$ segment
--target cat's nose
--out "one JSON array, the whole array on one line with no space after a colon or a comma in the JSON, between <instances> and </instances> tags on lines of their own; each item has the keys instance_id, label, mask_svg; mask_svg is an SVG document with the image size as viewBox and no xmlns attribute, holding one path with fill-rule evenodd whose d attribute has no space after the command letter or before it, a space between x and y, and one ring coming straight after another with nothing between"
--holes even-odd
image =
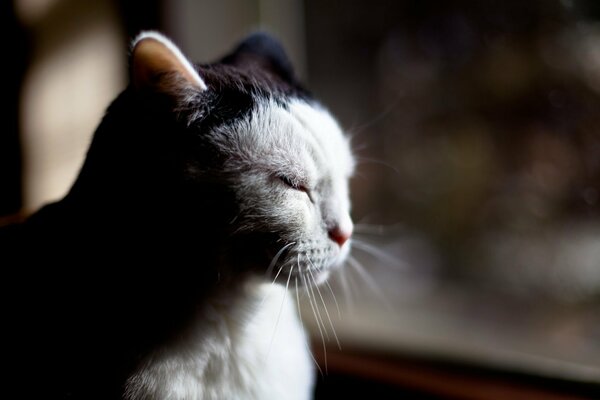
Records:
<instances>
[{"instance_id":1,"label":"cat's nose","mask_svg":"<svg viewBox=\"0 0 600 400\"><path fill-rule=\"evenodd\" d=\"M346 226L347 227L342 227L338 225L333 228L329 230L329 237L341 247L349 240L352 234L353 229L352 225Z\"/></svg>"}]
</instances>

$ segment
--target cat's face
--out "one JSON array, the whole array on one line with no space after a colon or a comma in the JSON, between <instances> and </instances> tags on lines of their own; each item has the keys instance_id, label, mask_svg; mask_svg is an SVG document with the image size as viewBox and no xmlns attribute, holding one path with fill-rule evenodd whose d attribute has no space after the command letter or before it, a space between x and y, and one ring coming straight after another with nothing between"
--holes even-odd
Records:
<instances>
[{"instance_id":1,"label":"cat's face","mask_svg":"<svg viewBox=\"0 0 600 400\"><path fill-rule=\"evenodd\" d=\"M219 180L232 195L229 201L233 202L234 216L228 223L232 238L229 252L250 252L246 258L252 261L251 270L268 279L286 283L293 277L300 285L320 283L348 257L353 226L349 213L350 209L348 182L354 170L354 162L348 140L330 114L307 95L297 84L280 47L269 38L260 35L245 42L221 63L200 67L198 71L187 62L176 48L162 36L151 34L137 40L134 50L134 83L139 86L150 84L157 86L157 79L176 76L172 81L159 82L159 87L169 91L179 92L180 111L194 137L208 147L218 163L211 165L198 160L191 160L196 176L203 170L218 169ZM190 158L202 158L192 152ZM136 65L136 52L141 54Z\"/></svg>"},{"instance_id":2,"label":"cat's face","mask_svg":"<svg viewBox=\"0 0 600 400\"><path fill-rule=\"evenodd\" d=\"M236 172L233 185L240 208L239 216L235 223L241 232L270 232L275 234L277 240L268 247L268 254L271 258L265 266L271 276L279 274L280 281L285 281L291 276L319 283L326 278L331 269L340 265L348 254L353 226L349 214L348 181L353 171L354 165L347 138L343 136L339 126L326 110L298 99L294 99L283 105L270 101L261 101L248 117L233 125L227 125L218 130L217 135L232 138L227 150L231 155L224 167Z\"/></svg>"}]
</instances>

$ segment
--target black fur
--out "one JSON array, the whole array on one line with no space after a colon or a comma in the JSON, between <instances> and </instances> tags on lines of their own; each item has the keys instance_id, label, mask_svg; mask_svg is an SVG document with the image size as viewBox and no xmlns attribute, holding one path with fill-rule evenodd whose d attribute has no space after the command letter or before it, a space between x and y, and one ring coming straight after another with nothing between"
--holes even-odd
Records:
<instances>
[{"instance_id":1,"label":"black fur","mask_svg":"<svg viewBox=\"0 0 600 400\"><path fill-rule=\"evenodd\" d=\"M2 375L3 393L17 393L19 398L121 399L124 382L139 361L148 351L178 332L189 320L209 288L234 284L233 276L211 267L244 253L246 262L263 255L250 252L253 242L264 238L240 238L238 242L227 241L235 227L230 224L237 212L235 201L220 171L221 156L203 140L203 134L218 125L228 124L249 113L260 98L271 98L283 104L291 97L310 98L309 94L298 84L282 48L262 33L251 37L220 63L200 66L199 71L210 90L203 92L160 93L128 87L111 105L96 132L77 181L63 200L45 207L22 224L0 230L1 265L5 275L2 299L4 371ZM223 246L225 242L234 243L235 248Z\"/></svg>"},{"instance_id":2,"label":"black fur","mask_svg":"<svg viewBox=\"0 0 600 400\"><path fill-rule=\"evenodd\" d=\"M258 66L260 70L269 72L271 74L276 76L283 81L296 86L297 83L293 67L282 45L272 37L266 33L262 32L256 32L248 37L238 45L234 52L222 59L220 63L238 66L245 66L254 65Z\"/></svg>"}]
</instances>

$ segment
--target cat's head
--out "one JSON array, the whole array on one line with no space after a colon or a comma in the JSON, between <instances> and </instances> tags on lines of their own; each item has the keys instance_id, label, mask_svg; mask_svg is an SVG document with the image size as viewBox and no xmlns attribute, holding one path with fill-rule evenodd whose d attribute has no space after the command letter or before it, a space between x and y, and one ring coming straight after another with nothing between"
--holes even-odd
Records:
<instances>
[{"instance_id":1,"label":"cat's head","mask_svg":"<svg viewBox=\"0 0 600 400\"><path fill-rule=\"evenodd\" d=\"M178 142L183 148L178 151L185 160L181 165L186 193L203 201L212 196L224 204L216 208L229 211L226 230L229 236L226 254L272 281L277 274L280 283L297 276L299 284L323 281L332 269L340 265L348 255L353 226L349 213L350 206L348 182L355 166L349 143L334 118L299 85L282 47L272 38L264 34L252 35L218 63L193 66L173 43L158 33L145 32L133 42L131 64L132 88L139 93L160 94L168 103L175 115L186 139ZM222 212L208 208L199 214Z\"/></svg>"}]
</instances>

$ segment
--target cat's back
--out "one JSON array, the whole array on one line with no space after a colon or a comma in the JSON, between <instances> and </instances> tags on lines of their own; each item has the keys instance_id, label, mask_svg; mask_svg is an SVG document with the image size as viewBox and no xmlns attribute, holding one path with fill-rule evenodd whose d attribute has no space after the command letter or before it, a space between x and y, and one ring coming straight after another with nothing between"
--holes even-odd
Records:
<instances>
[{"instance_id":1,"label":"cat's back","mask_svg":"<svg viewBox=\"0 0 600 400\"><path fill-rule=\"evenodd\" d=\"M46 250L66 243L66 240L76 238L71 231L75 220L65 211L64 199L44 206L36 212L27 217L18 216L5 223L0 222L0 246L3 256L3 265L10 265L33 261L43 256ZM47 258L48 262L54 261Z\"/></svg>"}]
</instances>

